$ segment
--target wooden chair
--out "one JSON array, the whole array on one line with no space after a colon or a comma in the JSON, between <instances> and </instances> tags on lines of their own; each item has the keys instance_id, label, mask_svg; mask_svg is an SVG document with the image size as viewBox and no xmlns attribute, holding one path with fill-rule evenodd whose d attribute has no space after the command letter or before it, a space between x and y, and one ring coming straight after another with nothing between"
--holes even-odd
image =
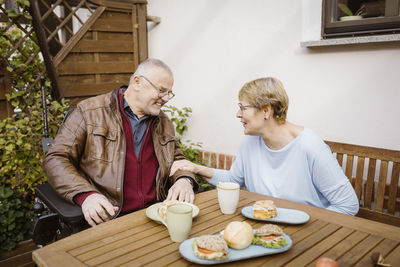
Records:
<instances>
[{"instance_id":1,"label":"wooden chair","mask_svg":"<svg viewBox=\"0 0 400 267\"><path fill-rule=\"evenodd\" d=\"M391 150L364 146L325 141L330 147L344 171L354 188L360 203L360 209L357 216L393 225L400 226L400 188L399 184L400 162L400 151Z\"/></svg>"}]
</instances>

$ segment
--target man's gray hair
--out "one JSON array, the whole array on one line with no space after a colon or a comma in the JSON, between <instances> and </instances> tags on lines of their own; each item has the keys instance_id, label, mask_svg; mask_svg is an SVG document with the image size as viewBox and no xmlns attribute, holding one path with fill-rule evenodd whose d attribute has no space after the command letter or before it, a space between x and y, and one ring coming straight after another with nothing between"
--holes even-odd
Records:
<instances>
[{"instance_id":1,"label":"man's gray hair","mask_svg":"<svg viewBox=\"0 0 400 267\"><path fill-rule=\"evenodd\" d=\"M139 64L134 74L130 77L129 83L130 85L133 81L133 78L136 76L142 75L146 75L150 69L156 67L164 69L167 72L173 77L173 74L169 66L167 65L162 61L158 59L150 58L148 58Z\"/></svg>"}]
</instances>

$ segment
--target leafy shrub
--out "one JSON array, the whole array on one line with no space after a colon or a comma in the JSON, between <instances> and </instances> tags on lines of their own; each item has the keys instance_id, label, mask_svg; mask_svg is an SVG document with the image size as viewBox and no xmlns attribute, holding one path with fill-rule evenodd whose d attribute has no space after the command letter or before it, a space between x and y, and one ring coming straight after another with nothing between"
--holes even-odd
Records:
<instances>
[{"instance_id":1,"label":"leafy shrub","mask_svg":"<svg viewBox=\"0 0 400 267\"><path fill-rule=\"evenodd\" d=\"M26 110L0 121L0 185L9 187L14 190L25 192L28 194L33 194L34 187L46 181L46 178L42 170L43 150L42 152L41 140L43 137L44 125L40 102L40 95L38 96L37 102ZM67 107L66 103L63 101L60 103L53 101L51 107L52 112L48 114L50 123L50 133L53 137Z\"/></svg>"},{"instance_id":2,"label":"leafy shrub","mask_svg":"<svg viewBox=\"0 0 400 267\"><path fill-rule=\"evenodd\" d=\"M17 244L19 242L26 239L30 224L29 223L32 216L31 206L29 202L24 199L18 191L14 191L7 187L3 188L0 188L0 250L12 250Z\"/></svg>"},{"instance_id":3,"label":"leafy shrub","mask_svg":"<svg viewBox=\"0 0 400 267\"><path fill-rule=\"evenodd\" d=\"M39 84L35 82L45 68L44 63L37 52L39 49L34 41L26 37L25 32L10 22L0 24L0 66L5 66L10 75L12 87L12 92L6 95L7 101L9 101L16 112L10 117L0 121L0 234L1 249L10 250L15 247L16 243L27 238L32 216L31 208L34 200L34 187L44 182L46 179L41 167L43 158L41 140L44 136L44 126L41 93ZM68 103L64 101L59 102L50 100L50 81L46 78L45 86L49 102L47 106L48 112L49 132L50 136L55 136L56 131L68 107ZM17 18L22 15L27 19L32 19L26 9L30 3L26 0L16 0L21 12L7 10L7 15L11 18ZM28 24L24 31L29 32L32 26ZM21 44L17 50L13 45L17 43ZM0 5L5 1L0 0Z\"/></svg>"},{"instance_id":4,"label":"leafy shrub","mask_svg":"<svg viewBox=\"0 0 400 267\"><path fill-rule=\"evenodd\" d=\"M174 123L176 131L176 136L186 158L190 161L194 163L202 165L207 165L203 162L199 161L200 147L201 149L202 143L200 142L192 142L191 140L187 140L183 141L183 136L184 132L188 129L187 123L187 119L190 117L190 113L192 113L192 109L189 107L184 107L181 109L170 105L166 105L162 108L164 112L168 113L171 120ZM196 175L196 179L199 184L206 190L212 189L212 185L206 182L200 175Z\"/></svg>"}]
</instances>

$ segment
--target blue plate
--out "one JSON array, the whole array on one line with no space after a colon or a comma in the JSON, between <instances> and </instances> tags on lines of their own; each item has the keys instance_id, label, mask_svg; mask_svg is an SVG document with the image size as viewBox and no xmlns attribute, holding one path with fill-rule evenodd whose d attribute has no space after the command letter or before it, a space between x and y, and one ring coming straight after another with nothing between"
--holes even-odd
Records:
<instances>
[{"instance_id":1,"label":"blue plate","mask_svg":"<svg viewBox=\"0 0 400 267\"><path fill-rule=\"evenodd\" d=\"M253 215L253 210L252 206L247 206L241 209L241 211L242 215L250 219L268 222L274 222L290 224L301 224L305 223L309 221L310 217L306 212L298 210L292 209L281 208L277 208L277 216L269 219L255 218Z\"/></svg>"},{"instance_id":2,"label":"blue plate","mask_svg":"<svg viewBox=\"0 0 400 267\"><path fill-rule=\"evenodd\" d=\"M286 239L287 243L284 247L278 248L266 248L262 246L258 245L252 245L242 250L238 250L229 248L229 255L227 259L221 260L212 260L200 259L194 254L192 246L193 242L197 237L191 238L186 240L181 243L179 247L179 251L182 257L187 260L194 263L206 265L210 265L223 263L236 261L268 255L274 254L281 253L290 249L292 245L292 240L288 235L284 234L282 236Z\"/></svg>"}]
</instances>

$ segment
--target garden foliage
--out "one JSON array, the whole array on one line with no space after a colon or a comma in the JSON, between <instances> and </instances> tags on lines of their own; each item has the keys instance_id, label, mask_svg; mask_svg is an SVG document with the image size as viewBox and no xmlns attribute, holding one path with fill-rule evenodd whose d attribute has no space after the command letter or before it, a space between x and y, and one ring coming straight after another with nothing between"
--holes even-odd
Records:
<instances>
[{"instance_id":1,"label":"garden foliage","mask_svg":"<svg viewBox=\"0 0 400 267\"><path fill-rule=\"evenodd\" d=\"M183 135L188 129L187 120L192 112L192 109L189 107L184 107L181 109L170 105L166 105L163 107L163 111L168 114L171 120L175 124L176 135L178 142L182 149L185 156L188 160L197 164L205 165L199 158L200 151L202 144L201 142L193 142L190 140L183 140ZM199 183L203 188L203 189L207 190L212 188L212 186L204 180L201 176L197 175L196 178Z\"/></svg>"},{"instance_id":2,"label":"garden foliage","mask_svg":"<svg viewBox=\"0 0 400 267\"><path fill-rule=\"evenodd\" d=\"M40 86L36 81L36 86L32 86L41 74L41 70L45 70L44 63L36 51L39 49L34 41L25 35L26 29L30 30L32 26L27 24L23 31L11 21L4 23L0 23L0 66L5 66L10 75L13 91L5 96L11 104L15 112L12 116L0 121L0 241L1 245L0 249L7 250L12 250L19 241L27 239L32 216L31 209L34 199L34 187L44 182L46 179L41 167L43 155L41 140L44 136L44 125ZM54 136L68 106L65 101L58 102L50 99L50 83L47 78L45 84L47 93L49 129L50 135ZM22 15L27 19L31 18L27 10L30 1L17 1L21 11L7 10L8 18L17 18ZM15 50L15 43L22 43L19 47ZM27 57L33 57L27 65Z\"/></svg>"}]
</instances>

